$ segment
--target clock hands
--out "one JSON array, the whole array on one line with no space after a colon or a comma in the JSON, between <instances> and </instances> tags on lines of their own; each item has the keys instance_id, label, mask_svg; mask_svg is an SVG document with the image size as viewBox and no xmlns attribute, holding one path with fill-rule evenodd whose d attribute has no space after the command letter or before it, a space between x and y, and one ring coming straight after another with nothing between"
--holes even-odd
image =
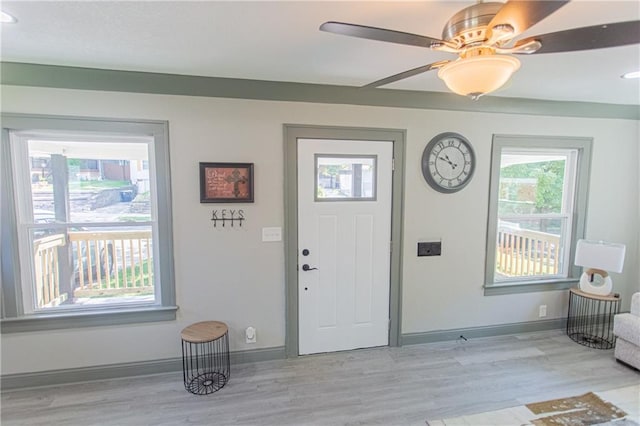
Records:
<instances>
[{"instance_id":1,"label":"clock hands","mask_svg":"<svg viewBox=\"0 0 640 426\"><path fill-rule=\"evenodd\" d=\"M446 162L450 165L451 165L452 169L454 169L458 166L449 159L448 155L445 154L444 157L438 157L438 159L439 159Z\"/></svg>"},{"instance_id":2,"label":"clock hands","mask_svg":"<svg viewBox=\"0 0 640 426\"><path fill-rule=\"evenodd\" d=\"M422 173L427 184L437 191L443 193L454 193L464 188L472 178L475 167L475 155L471 143L462 135L451 132L445 132L434 136L427 144L423 152L421 162Z\"/></svg>"},{"instance_id":3,"label":"clock hands","mask_svg":"<svg viewBox=\"0 0 640 426\"><path fill-rule=\"evenodd\" d=\"M445 157L446 159L452 167L454 170L457 166L457 164L452 162L451 161L448 156L448 155L445 154Z\"/></svg>"}]
</instances>

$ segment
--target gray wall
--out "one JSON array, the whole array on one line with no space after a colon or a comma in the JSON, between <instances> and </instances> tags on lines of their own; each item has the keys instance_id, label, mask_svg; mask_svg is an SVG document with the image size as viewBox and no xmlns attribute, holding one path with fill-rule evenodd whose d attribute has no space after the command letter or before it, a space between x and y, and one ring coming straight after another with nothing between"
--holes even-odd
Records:
<instances>
[{"instance_id":1,"label":"gray wall","mask_svg":"<svg viewBox=\"0 0 640 426\"><path fill-rule=\"evenodd\" d=\"M285 296L283 243L261 243L261 227L283 226L283 123L407 129L403 279L403 334L458 328L537 321L538 305L548 305L548 319L566 316L567 292L547 292L485 297L483 293L484 262L491 138L494 133L594 137L594 146L586 237L627 243L627 261L623 274L614 274L615 290L623 294L623 307L628 309L630 294L639 287L638 252L640 157L638 150L639 121L633 120L572 118L269 101L2 86L2 110L6 112L169 120L170 126L177 303L180 307L177 321L145 324L2 335L2 374L8 374L179 357L179 330L192 322L208 319L223 320L229 325L232 351L284 346L285 336ZM214 228L209 219L212 206L199 204L198 165L200 161L255 162L255 204L242 205L247 219L241 228ZM475 147L478 163L473 181L459 193L445 196L430 189L422 178L419 164L423 148L434 135L451 130L465 135ZM442 257L416 258L416 241L430 238L442 239ZM250 325L257 328L258 342L253 345L244 344L243 329Z\"/></svg>"}]
</instances>

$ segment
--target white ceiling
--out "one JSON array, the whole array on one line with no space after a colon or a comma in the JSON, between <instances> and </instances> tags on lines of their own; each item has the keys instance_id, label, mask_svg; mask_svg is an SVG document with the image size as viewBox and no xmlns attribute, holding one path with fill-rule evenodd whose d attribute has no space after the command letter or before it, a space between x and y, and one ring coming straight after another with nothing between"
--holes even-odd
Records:
<instances>
[{"instance_id":1,"label":"white ceiling","mask_svg":"<svg viewBox=\"0 0 640 426\"><path fill-rule=\"evenodd\" d=\"M193 75L355 86L360 86L390 75L442 59L452 59L453 55L436 52L421 48L348 37L322 32L317 29L324 21L333 20L386 28L440 38L444 24L457 11L475 1L333 1L197 1L2 1L2 9L14 15L19 23L2 25L1 61L20 62ZM640 45L579 52L518 56L523 66L496 96L640 105L640 79L622 80L620 74L640 69ZM575 0L528 30L521 37L584 26L623 21L640 20L640 2L636 0L616 1ZM426 91L448 91L433 71L389 85L384 88Z\"/></svg>"}]
</instances>

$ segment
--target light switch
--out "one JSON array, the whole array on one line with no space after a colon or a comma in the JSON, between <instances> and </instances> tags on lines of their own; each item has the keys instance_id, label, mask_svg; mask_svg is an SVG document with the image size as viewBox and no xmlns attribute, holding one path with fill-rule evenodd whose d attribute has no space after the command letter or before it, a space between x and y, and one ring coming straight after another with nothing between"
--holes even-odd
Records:
<instances>
[{"instance_id":1,"label":"light switch","mask_svg":"<svg viewBox=\"0 0 640 426\"><path fill-rule=\"evenodd\" d=\"M281 241L282 239L282 228L280 227L265 227L267 228L262 228L262 241L265 242L274 242Z\"/></svg>"}]
</instances>

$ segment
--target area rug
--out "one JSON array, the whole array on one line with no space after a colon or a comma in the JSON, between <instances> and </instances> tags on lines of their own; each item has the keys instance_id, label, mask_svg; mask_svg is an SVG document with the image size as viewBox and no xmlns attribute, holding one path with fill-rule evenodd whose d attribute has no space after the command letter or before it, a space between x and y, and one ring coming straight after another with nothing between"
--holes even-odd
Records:
<instances>
[{"instance_id":1,"label":"area rug","mask_svg":"<svg viewBox=\"0 0 640 426\"><path fill-rule=\"evenodd\" d=\"M486 426L508 425L521 426L576 426L599 425L624 426L639 426L640 418L640 384L603 392L590 392L580 395L538 402L511 408L464 416L438 420L429 420L425 423L430 426L452 426L463 425Z\"/></svg>"},{"instance_id":2,"label":"area rug","mask_svg":"<svg viewBox=\"0 0 640 426\"><path fill-rule=\"evenodd\" d=\"M627 413L609 402L606 402L592 392L589 392L579 396L564 398L529 404L525 406L533 413L537 415L544 414L545 417L538 418L531 421L536 426L579 425L595 425L626 417Z\"/></svg>"}]
</instances>

